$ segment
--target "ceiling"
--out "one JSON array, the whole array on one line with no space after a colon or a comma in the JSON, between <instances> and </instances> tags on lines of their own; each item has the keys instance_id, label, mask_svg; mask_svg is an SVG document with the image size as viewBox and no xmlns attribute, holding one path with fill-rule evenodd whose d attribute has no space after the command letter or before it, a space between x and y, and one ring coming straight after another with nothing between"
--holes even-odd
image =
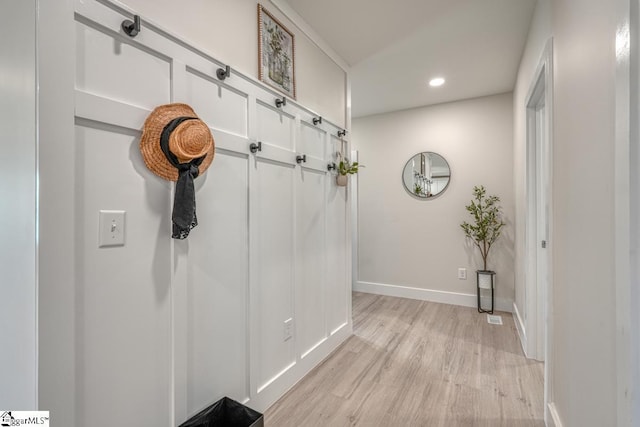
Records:
<instances>
[{"instance_id":1,"label":"ceiling","mask_svg":"<svg viewBox=\"0 0 640 427\"><path fill-rule=\"evenodd\" d=\"M356 117L512 91L536 0L286 0L351 67L352 99L352 115ZM427 82L434 77L444 77L447 83L437 88L431 88Z\"/></svg>"}]
</instances>

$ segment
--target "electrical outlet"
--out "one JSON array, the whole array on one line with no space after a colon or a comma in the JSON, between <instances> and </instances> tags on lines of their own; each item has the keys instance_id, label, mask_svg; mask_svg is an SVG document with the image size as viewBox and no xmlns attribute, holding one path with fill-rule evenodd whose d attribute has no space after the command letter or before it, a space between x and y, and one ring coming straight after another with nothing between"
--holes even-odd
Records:
<instances>
[{"instance_id":1,"label":"electrical outlet","mask_svg":"<svg viewBox=\"0 0 640 427\"><path fill-rule=\"evenodd\" d=\"M287 341L292 338L293 322L293 320L294 319L290 318L284 321L284 332L283 341Z\"/></svg>"},{"instance_id":2,"label":"electrical outlet","mask_svg":"<svg viewBox=\"0 0 640 427\"><path fill-rule=\"evenodd\" d=\"M466 268L459 268L458 271L458 279L462 280L466 280L467 278L467 272Z\"/></svg>"}]
</instances>

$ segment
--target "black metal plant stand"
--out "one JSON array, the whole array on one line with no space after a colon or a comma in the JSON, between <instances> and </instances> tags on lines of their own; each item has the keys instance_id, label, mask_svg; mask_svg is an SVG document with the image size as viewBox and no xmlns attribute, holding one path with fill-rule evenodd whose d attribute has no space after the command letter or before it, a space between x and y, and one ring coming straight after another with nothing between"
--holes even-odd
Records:
<instances>
[{"instance_id":1,"label":"black metal plant stand","mask_svg":"<svg viewBox=\"0 0 640 427\"><path fill-rule=\"evenodd\" d=\"M484 313L493 314L494 310L494 301L495 303L494 294L495 288L494 283L496 272L487 270L476 270L477 278L477 308L479 313ZM491 301L491 306L490 310L484 309L481 303L481 289L485 289L480 287L480 277L481 275L490 277Z\"/></svg>"}]
</instances>

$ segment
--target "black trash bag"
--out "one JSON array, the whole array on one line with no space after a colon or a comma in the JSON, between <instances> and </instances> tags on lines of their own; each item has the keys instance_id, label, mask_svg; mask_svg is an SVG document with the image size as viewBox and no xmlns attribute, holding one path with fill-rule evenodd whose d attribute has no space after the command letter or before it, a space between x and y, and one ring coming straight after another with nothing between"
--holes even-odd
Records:
<instances>
[{"instance_id":1,"label":"black trash bag","mask_svg":"<svg viewBox=\"0 0 640 427\"><path fill-rule=\"evenodd\" d=\"M227 397L223 397L182 424L178 427L264 427L263 415L256 411L243 405L240 403Z\"/></svg>"}]
</instances>

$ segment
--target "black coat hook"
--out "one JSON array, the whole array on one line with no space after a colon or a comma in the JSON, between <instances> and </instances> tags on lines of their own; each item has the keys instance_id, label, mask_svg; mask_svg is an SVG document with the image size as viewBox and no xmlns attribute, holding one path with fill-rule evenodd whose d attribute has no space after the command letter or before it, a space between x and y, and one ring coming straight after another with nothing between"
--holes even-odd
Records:
<instances>
[{"instance_id":1,"label":"black coat hook","mask_svg":"<svg viewBox=\"0 0 640 427\"><path fill-rule=\"evenodd\" d=\"M337 134L338 137L342 137L346 135L347 133L347 132L344 128L343 130L339 130Z\"/></svg>"},{"instance_id":2,"label":"black coat hook","mask_svg":"<svg viewBox=\"0 0 640 427\"><path fill-rule=\"evenodd\" d=\"M336 170L336 166L335 162L333 162L327 165L327 170L329 171L334 170L334 171Z\"/></svg>"},{"instance_id":3,"label":"black coat hook","mask_svg":"<svg viewBox=\"0 0 640 427\"><path fill-rule=\"evenodd\" d=\"M222 68L218 68L216 72L217 78L222 81L223 81L228 77L230 76L231 72L231 68L228 64L224 69Z\"/></svg>"},{"instance_id":4,"label":"black coat hook","mask_svg":"<svg viewBox=\"0 0 640 427\"><path fill-rule=\"evenodd\" d=\"M313 120L312 120L314 125L317 125L322 123L322 117L320 116L317 118L313 118Z\"/></svg>"},{"instance_id":5,"label":"black coat hook","mask_svg":"<svg viewBox=\"0 0 640 427\"><path fill-rule=\"evenodd\" d=\"M251 143L249 147L249 148L252 153L256 153L258 151L262 151L262 145L261 141L256 142L258 143Z\"/></svg>"},{"instance_id":6,"label":"black coat hook","mask_svg":"<svg viewBox=\"0 0 640 427\"><path fill-rule=\"evenodd\" d=\"M134 21L126 20L122 21L121 26L124 32L132 38L136 36L140 31L141 27L140 16L138 15L134 15Z\"/></svg>"},{"instance_id":7,"label":"black coat hook","mask_svg":"<svg viewBox=\"0 0 640 427\"><path fill-rule=\"evenodd\" d=\"M306 163L306 154L302 154L304 155L299 155L296 157L296 161L299 165L302 162Z\"/></svg>"},{"instance_id":8,"label":"black coat hook","mask_svg":"<svg viewBox=\"0 0 640 427\"><path fill-rule=\"evenodd\" d=\"M281 108L281 107L286 105L287 103L286 97L282 97L282 99L279 99L279 98L275 100L275 104L277 108Z\"/></svg>"}]
</instances>

